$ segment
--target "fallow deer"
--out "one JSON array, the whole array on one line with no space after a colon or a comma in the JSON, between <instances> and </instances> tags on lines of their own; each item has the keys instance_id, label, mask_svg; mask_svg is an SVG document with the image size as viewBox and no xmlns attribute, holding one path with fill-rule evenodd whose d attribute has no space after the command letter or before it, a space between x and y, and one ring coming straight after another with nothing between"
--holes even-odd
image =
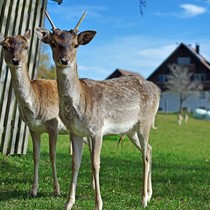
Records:
<instances>
[{"instance_id":1,"label":"fallow deer","mask_svg":"<svg viewBox=\"0 0 210 210\"><path fill-rule=\"evenodd\" d=\"M15 95L18 103L20 115L21 119L26 123L29 128L31 135L33 143L33 154L34 168L33 183L31 193L32 196L36 196L38 189L38 173L40 154L40 141L42 133L48 133L49 137L50 158L52 166L53 175L54 195L60 195L60 189L57 177L56 166L56 152L57 134L68 134L69 132L63 124L58 115L59 111L59 101L57 88L57 84L56 80L31 80L29 75L27 65L28 51L30 35L30 29L22 36L18 35L14 36L9 36L4 38L2 34L0 37L0 45L2 45L3 49L4 58L6 62L10 69L11 74L11 78L14 90Z\"/></svg>"},{"instance_id":2,"label":"fallow deer","mask_svg":"<svg viewBox=\"0 0 210 210\"><path fill-rule=\"evenodd\" d=\"M45 43L50 45L56 67L57 78L59 99L59 115L70 133L73 147L72 164L72 180L65 209L70 210L75 202L76 185L81 161L83 144L82 137L89 137L91 141L92 150L91 154L93 175L95 183L95 210L102 210L102 203L99 180L100 156L103 136L107 134L126 134L136 147L142 152L143 166L143 196L142 203L145 208L152 195L151 168L151 161L152 147L148 144L150 129L154 126L155 116L158 109L160 97L160 90L156 85L142 78L133 76L127 76L115 79L102 81L98 81L87 79L79 79L78 75L77 60L76 56L77 50L80 45L86 45L92 40L96 33L95 31L85 31L78 33L77 27L71 30L61 30L54 27L54 24L52 32L42 28L36 28L35 30L40 40Z\"/></svg>"},{"instance_id":3,"label":"fallow deer","mask_svg":"<svg viewBox=\"0 0 210 210\"><path fill-rule=\"evenodd\" d=\"M177 117L178 119L178 125L181 125L183 120L183 115L180 113L179 112Z\"/></svg>"}]
</instances>

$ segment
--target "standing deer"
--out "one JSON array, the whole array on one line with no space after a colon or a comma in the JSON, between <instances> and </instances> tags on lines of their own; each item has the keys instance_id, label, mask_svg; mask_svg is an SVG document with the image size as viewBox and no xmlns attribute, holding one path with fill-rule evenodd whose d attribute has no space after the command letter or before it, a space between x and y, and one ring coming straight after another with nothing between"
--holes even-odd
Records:
<instances>
[{"instance_id":1,"label":"standing deer","mask_svg":"<svg viewBox=\"0 0 210 210\"><path fill-rule=\"evenodd\" d=\"M143 196L142 203L145 208L152 195L151 168L151 161L152 147L148 144L150 129L154 126L155 116L159 106L160 94L159 88L154 84L139 77L129 76L103 81L96 81L88 79L79 79L78 75L77 60L76 56L77 48L81 45L86 45L92 40L96 33L95 31L84 31L78 34L78 25L71 31L56 29L52 23L53 28L52 33L48 30L41 28L36 28L35 30L40 40L45 43L50 45L56 67L57 78L59 99L59 115L70 133L73 147L72 164L72 180L65 209L70 210L75 202L76 185L81 161L83 144L82 137L88 137L91 139L92 153L91 151L92 169L95 186L95 210L102 210L102 203L99 180L100 156L103 136L109 134L126 134L136 147L142 152L143 166Z\"/></svg>"},{"instance_id":2,"label":"standing deer","mask_svg":"<svg viewBox=\"0 0 210 210\"><path fill-rule=\"evenodd\" d=\"M21 119L26 123L29 128L31 135L33 143L33 153L34 167L33 184L31 192L31 196L36 196L38 189L38 173L40 154L40 141L42 133L48 133L49 137L50 159L52 164L53 178L54 191L54 195L60 195L60 189L57 177L56 166L56 149L57 137L58 133L61 134L68 134L68 130L66 128L63 124L58 115L59 111L59 101L57 89L57 84L56 80L30 80L27 66L28 50L30 35L30 29L22 36L10 36L3 38L3 35L0 35L0 44L3 48L4 58L6 62L10 69L12 82L16 98L18 102L19 110Z\"/></svg>"}]
</instances>

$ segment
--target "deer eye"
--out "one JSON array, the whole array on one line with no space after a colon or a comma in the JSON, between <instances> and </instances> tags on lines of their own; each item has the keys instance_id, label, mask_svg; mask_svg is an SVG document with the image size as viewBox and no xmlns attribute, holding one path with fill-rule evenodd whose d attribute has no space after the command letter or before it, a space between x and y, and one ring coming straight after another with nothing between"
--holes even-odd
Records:
<instances>
[{"instance_id":1,"label":"deer eye","mask_svg":"<svg viewBox=\"0 0 210 210\"><path fill-rule=\"evenodd\" d=\"M24 49L27 50L28 50L28 46L25 46Z\"/></svg>"},{"instance_id":2,"label":"deer eye","mask_svg":"<svg viewBox=\"0 0 210 210\"><path fill-rule=\"evenodd\" d=\"M8 46L4 45L3 44L3 49L6 50L10 49L9 48Z\"/></svg>"},{"instance_id":3,"label":"deer eye","mask_svg":"<svg viewBox=\"0 0 210 210\"><path fill-rule=\"evenodd\" d=\"M77 48L79 47L79 44L75 44L74 47Z\"/></svg>"},{"instance_id":4,"label":"deer eye","mask_svg":"<svg viewBox=\"0 0 210 210\"><path fill-rule=\"evenodd\" d=\"M51 43L51 47L54 48L56 47L56 45L53 41L53 43Z\"/></svg>"}]
</instances>

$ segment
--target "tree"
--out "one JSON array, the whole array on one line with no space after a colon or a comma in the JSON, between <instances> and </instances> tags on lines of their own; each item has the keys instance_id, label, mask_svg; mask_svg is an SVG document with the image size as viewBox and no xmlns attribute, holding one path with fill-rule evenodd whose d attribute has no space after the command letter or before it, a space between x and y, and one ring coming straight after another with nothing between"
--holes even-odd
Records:
<instances>
[{"instance_id":1,"label":"tree","mask_svg":"<svg viewBox=\"0 0 210 210\"><path fill-rule=\"evenodd\" d=\"M37 78L53 79L57 78L56 77L55 67L50 63L50 58L48 54L42 50L40 55L39 66L37 76Z\"/></svg>"},{"instance_id":2,"label":"tree","mask_svg":"<svg viewBox=\"0 0 210 210\"><path fill-rule=\"evenodd\" d=\"M188 70L190 69L186 66L174 64L173 64L168 65L168 66L170 70L170 74L167 76L167 80L166 87L169 91L172 91L177 93L179 97L179 111L181 114L183 102L193 94L198 93L203 89L203 87L200 81L196 80L193 80L193 73Z\"/></svg>"},{"instance_id":3,"label":"tree","mask_svg":"<svg viewBox=\"0 0 210 210\"><path fill-rule=\"evenodd\" d=\"M139 0L139 6L141 15L143 15L143 7L146 7L146 0Z\"/></svg>"}]
</instances>

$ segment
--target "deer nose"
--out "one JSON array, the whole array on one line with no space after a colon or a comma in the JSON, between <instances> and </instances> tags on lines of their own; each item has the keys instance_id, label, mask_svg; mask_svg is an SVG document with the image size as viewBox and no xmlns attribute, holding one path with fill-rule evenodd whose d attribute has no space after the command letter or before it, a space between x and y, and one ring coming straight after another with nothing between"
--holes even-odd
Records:
<instances>
[{"instance_id":1,"label":"deer nose","mask_svg":"<svg viewBox=\"0 0 210 210\"><path fill-rule=\"evenodd\" d=\"M65 57L61 58L60 59L60 63L63 65L69 65L69 59Z\"/></svg>"},{"instance_id":2,"label":"deer nose","mask_svg":"<svg viewBox=\"0 0 210 210\"><path fill-rule=\"evenodd\" d=\"M12 63L15 65L19 65L20 64L20 60L14 59L12 59Z\"/></svg>"}]
</instances>

